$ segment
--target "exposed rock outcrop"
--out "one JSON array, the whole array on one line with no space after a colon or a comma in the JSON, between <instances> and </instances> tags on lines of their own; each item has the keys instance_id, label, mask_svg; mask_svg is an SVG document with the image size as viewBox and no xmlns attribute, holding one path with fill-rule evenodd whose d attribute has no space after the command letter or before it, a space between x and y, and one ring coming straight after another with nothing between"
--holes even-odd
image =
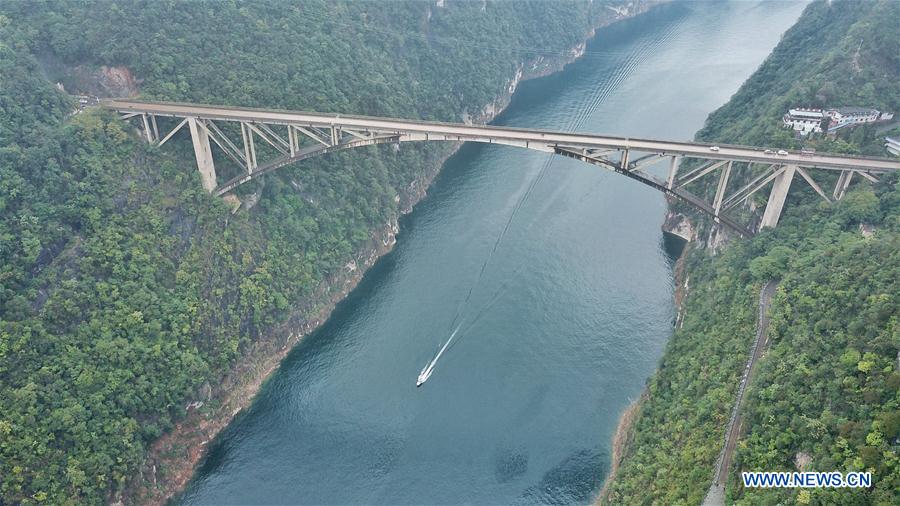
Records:
<instances>
[{"instance_id":1,"label":"exposed rock outcrop","mask_svg":"<svg viewBox=\"0 0 900 506\"><path fill-rule=\"evenodd\" d=\"M662 228L664 232L677 236L688 242L693 242L696 238L696 231L691 219L687 216L670 208L667 212Z\"/></svg>"}]
</instances>

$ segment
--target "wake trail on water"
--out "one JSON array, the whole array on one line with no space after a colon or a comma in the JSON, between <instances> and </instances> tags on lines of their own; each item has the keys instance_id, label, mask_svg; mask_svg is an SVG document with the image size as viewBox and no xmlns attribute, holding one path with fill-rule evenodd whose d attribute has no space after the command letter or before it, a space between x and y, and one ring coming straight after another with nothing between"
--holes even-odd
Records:
<instances>
[{"instance_id":1,"label":"wake trail on water","mask_svg":"<svg viewBox=\"0 0 900 506\"><path fill-rule=\"evenodd\" d=\"M431 375L438 360L441 356L448 348L451 343L459 330L462 324L460 323L452 333L447 341L436 355L423 371L421 375L424 375L426 379Z\"/></svg>"},{"instance_id":2,"label":"wake trail on water","mask_svg":"<svg viewBox=\"0 0 900 506\"><path fill-rule=\"evenodd\" d=\"M543 180L548 169L552 164L553 159L552 155L547 157L538 174L530 183L526 191L517 202L488 255L481 267L475 281L470 287L465 298L459 303L455 316L448 327L452 327L459 322L444 346L429 364L420 374L420 381L424 383L431 374L438 360L452 342L456 344L453 340L465 320L464 316L466 307L476 289L481 285L486 269L494 255L501 245L515 218L527 200L533 193L538 184ZM502 285L476 315L474 319L464 328L463 335L478 321L483 317L499 298L509 282Z\"/></svg>"},{"instance_id":3,"label":"wake trail on water","mask_svg":"<svg viewBox=\"0 0 900 506\"><path fill-rule=\"evenodd\" d=\"M538 186L544 179L554 160L553 155L547 155L537 175L532 179L523 195L519 198L490 251L481 266L474 282L470 287L465 298L457 306L456 312L447 329L454 328L448 339L419 376L428 379L441 356L458 343L460 339L453 340L462 329L462 337L489 311L502 295L508 285L508 281L502 284L468 324L463 329L465 310L476 289L480 286L487 268L521 210ZM581 111L570 119L564 130L577 131L592 117L597 108L609 95L612 90L631 72L641 59L639 54L628 59L613 79L596 88L582 103Z\"/></svg>"},{"instance_id":4,"label":"wake trail on water","mask_svg":"<svg viewBox=\"0 0 900 506\"><path fill-rule=\"evenodd\" d=\"M462 330L461 337L477 323L494 305L498 301L509 286L509 280L506 280L494 293L472 320L463 329L464 317L454 329L447 341L433 359L426 367L421 374L427 378L431 375L438 360L445 351L450 351L462 338L454 340L457 334ZM517 269L509 279L513 279L520 269Z\"/></svg>"},{"instance_id":5,"label":"wake trail on water","mask_svg":"<svg viewBox=\"0 0 900 506\"><path fill-rule=\"evenodd\" d=\"M480 321L502 296L509 284L509 280L507 282L500 286L493 295L475 316L466 326L462 328L462 332L461 336L464 336L474 325ZM462 339L460 338L455 341L450 347L449 349L451 349ZM461 321L460 325L462 325Z\"/></svg>"},{"instance_id":6,"label":"wake trail on water","mask_svg":"<svg viewBox=\"0 0 900 506\"><path fill-rule=\"evenodd\" d=\"M453 348L461 339L462 336L475 325L502 296L509 284L509 280L506 280L494 293L472 320L463 328L466 318L462 318L456 326L445 343L440 349L436 355L426 366L420 374L419 378L420 384L425 382L431 376L438 361L443 354ZM519 269L509 278L512 279ZM453 340L459 334L460 339ZM454 324L457 322L455 318ZM459 333L462 329L462 334Z\"/></svg>"}]
</instances>

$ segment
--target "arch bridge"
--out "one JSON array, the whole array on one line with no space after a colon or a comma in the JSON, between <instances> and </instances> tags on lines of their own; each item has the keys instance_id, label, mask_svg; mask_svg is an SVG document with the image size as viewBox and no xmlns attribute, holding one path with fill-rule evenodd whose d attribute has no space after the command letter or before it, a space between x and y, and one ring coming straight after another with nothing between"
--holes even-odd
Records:
<instances>
[{"instance_id":1,"label":"arch bridge","mask_svg":"<svg viewBox=\"0 0 900 506\"><path fill-rule=\"evenodd\" d=\"M495 126L447 123L324 113L288 111L179 103L108 99L101 101L101 106L119 112L123 119L139 119L143 135L150 144L162 146L185 126L189 129L198 168L204 188L219 197L246 182L294 162L341 150L378 144L423 141L477 142L515 146L565 156L603 167L652 187L697 209L744 236L752 235L752 231L725 213L773 182L759 228L776 226L792 182L798 175L828 202L842 199L854 175L876 183L883 173L900 170L900 160L802 152L779 152L756 147L642 139ZM728 190L728 183L734 163L752 164L764 170L742 188ZM217 180L212 148L213 144L242 170L240 174L221 184ZM684 187L706 176L718 178L714 196L709 200L690 192ZM813 172L832 171L838 173L836 186L829 196L812 177ZM662 163L667 165L667 177L663 180L645 171L649 166ZM678 168L684 159L696 159L700 164L683 173ZM175 118L175 124L166 131L160 128L159 118Z\"/></svg>"}]
</instances>

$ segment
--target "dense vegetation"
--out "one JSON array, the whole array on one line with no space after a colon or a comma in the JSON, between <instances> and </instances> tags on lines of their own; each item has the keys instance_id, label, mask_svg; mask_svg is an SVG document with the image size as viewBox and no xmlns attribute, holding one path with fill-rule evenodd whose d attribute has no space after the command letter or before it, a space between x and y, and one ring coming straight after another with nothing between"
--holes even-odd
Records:
<instances>
[{"instance_id":1,"label":"dense vegetation","mask_svg":"<svg viewBox=\"0 0 900 506\"><path fill-rule=\"evenodd\" d=\"M820 135L799 139L791 131L782 127L781 117L792 107L837 107L848 106L873 107L881 111L900 112L900 83L897 79L900 57L897 50L897 16L900 10L896 2L879 2L839 1L814 3L804 13L802 20L786 32L782 40L762 65L742 86L728 104L710 115L704 127L697 135L697 139L787 148L812 147L820 151L885 156L883 134L875 134L882 124L840 130L836 138Z\"/></svg>"},{"instance_id":2,"label":"dense vegetation","mask_svg":"<svg viewBox=\"0 0 900 506\"><path fill-rule=\"evenodd\" d=\"M634 425L632 442L608 496L609 503L700 504L709 488L743 368L754 339L758 292L765 280L777 279L780 285L772 306L769 350L758 363L743 409L744 422L727 489L728 500L741 504L897 504L900 500L900 364L900 179L895 174L876 185L858 184L842 201L828 205L804 190L792 195L779 225L747 241L734 241L719 254L696 248L688 253L686 271L689 282L683 327L675 332ZM699 137L724 142L787 146L797 142L778 125L785 108L806 98L812 106L821 93L830 105L872 105L897 110L900 39L897 22L900 4L887 0L879 2L818 2L811 4L765 63L727 104L711 115ZM797 471L872 471L874 484L871 489L744 489L739 480L740 470ZM816 139L822 149L885 155L872 129L858 128L837 139Z\"/></svg>"},{"instance_id":3,"label":"dense vegetation","mask_svg":"<svg viewBox=\"0 0 900 506\"><path fill-rule=\"evenodd\" d=\"M214 383L255 341L271 338L270 329L292 317L301 319L329 295L318 289L377 240L450 146L371 149L302 163L241 190L261 194L256 206L233 215L228 205L202 192L187 141L152 150L115 116L92 110L72 116L73 100L53 86L57 80L78 92L80 75L96 75L100 66L127 67L139 83L146 98L457 120L502 95L518 65L561 56L610 12L603 3L540 3L448 2L444 8L425 2L352 3L309 0L296 5L283 2L0 2L0 503L101 503L121 491L141 461L148 445L183 415L187 398L205 383Z\"/></svg>"}]
</instances>

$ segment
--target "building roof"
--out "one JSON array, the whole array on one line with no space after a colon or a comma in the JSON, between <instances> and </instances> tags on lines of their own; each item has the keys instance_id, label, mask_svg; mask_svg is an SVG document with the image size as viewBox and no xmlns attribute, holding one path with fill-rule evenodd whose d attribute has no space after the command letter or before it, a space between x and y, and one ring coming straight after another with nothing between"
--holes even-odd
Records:
<instances>
[{"instance_id":1,"label":"building roof","mask_svg":"<svg viewBox=\"0 0 900 506\"><path fill-rule=\"evenodd\" d=\"M789 110L789 115L795 117L818 118L823 118L823 111L819 109L811 109L793 108Z\"/></svg>"},{"instance_id":2,"label":"building roof","mask_svg":"<svg viewBox=\"0 0 900 506\"><path fill-rule=\"evenodd\" d=\"M870 114L874 113L877 114L878 112L875 108L857 107L840 107L833 109L843 115L862 114Z\"/></svg>"}]
</instances>

